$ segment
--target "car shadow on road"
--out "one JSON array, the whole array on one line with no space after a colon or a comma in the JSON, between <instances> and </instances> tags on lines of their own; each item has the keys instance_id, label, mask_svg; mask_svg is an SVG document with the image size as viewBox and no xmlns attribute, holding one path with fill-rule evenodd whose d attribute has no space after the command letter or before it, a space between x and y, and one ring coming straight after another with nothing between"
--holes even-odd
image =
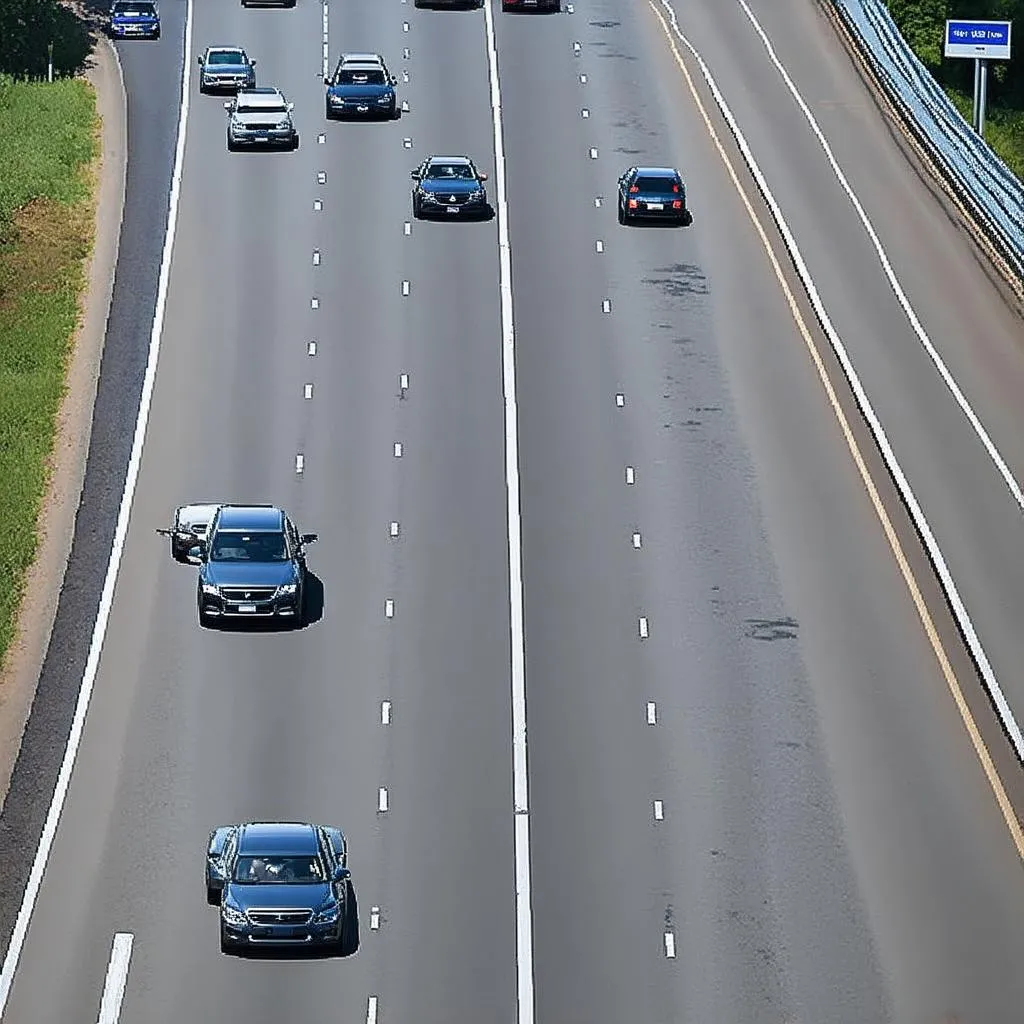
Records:
<instances>
[{"instance_id":1,"label":"car shadow on road","mask_svg":"<svg viewBox=\"0 0 1024 1024\"><path fill-rule=\"evenodd\" d=\"M360 927L357 897L352 882L347 882L346 901L351 913L349 940L344 949L331 946L305 946L274 948L242 947L232 951L232 955L243 959L254 960L299 961L347 959L358 952L360 944Z\"/></svg>"}]
</instances>

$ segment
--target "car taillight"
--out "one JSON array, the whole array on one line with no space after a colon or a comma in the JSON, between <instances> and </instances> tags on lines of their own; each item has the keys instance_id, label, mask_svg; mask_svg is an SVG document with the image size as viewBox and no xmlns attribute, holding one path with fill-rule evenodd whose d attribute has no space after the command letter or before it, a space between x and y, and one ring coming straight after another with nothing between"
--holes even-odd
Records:
<instances>
[{"instance_id":1,"label":"car taillight","mask_svg":"<svg viewBox=\"0 0 1024 1024\"><path fill-rule=\"evenodd\" d=\"M678 193L679 191L679 186L678 184L674 184L672 188L673 193Z\"/></svg>"},{"instance_id":2,"label":"car taillight","mask_svg":"<svg viewBox=\"0 0 1024 1024\"><path fill-rule=\"evenodd\" d=\"M637 200L633 199L628 200L628 205L630 209L636 209L638 204Z\"/></svg>"},{"instance_id":3,"label":"car taillight","mask_svg":"<svg viewBox=\"0 0 1024 1024\"><path fill-rule=\"evenodd\" d=\"M639 192L639 187L636 185L632 185L629 190L631 194L635 194Z\"/></svg>"},{"instance_id":4,"label":"car taillight","mask_svg":"<svg viewBox=\"0 0 1024 1024\"><path fill-rule=\"evenodd\" d=\"M672 205L674 209L682 209L682 200L674 200Z\"/></svg>"}]
</instances>

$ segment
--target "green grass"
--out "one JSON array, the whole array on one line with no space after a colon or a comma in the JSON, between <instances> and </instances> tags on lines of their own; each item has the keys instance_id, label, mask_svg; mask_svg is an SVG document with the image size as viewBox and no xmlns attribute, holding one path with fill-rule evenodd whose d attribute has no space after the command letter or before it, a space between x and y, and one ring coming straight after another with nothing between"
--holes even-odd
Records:
<instances>
[{"instance_id":1,"label":"green grass","mask_svg":"<svg viewBox=\"0 0 1024 1024\"><path fill-rule=\"evenodd\" d=\"M1018 178L1024 180L1024 111L989 107L986 112L985 139ZM971 95L948 86L943 87L967 122L971 124L973 100Z\"/></svg>"},{"instance_id":2,"label":"green grass","mask_svg":"<svg viewBox=\"0 0 1024 1024\"><path fill-rule=\"evenodd\" d=\"M20 82L0 75L0 661L11 643L26 572L36 552L38 516L48 481L56 417L64 391L66 366L79 315L79 302L85 278L85 262L92 245L98 122L93 88L82 79L62 79L54 83Z\"/></svg>"}]
</instances>

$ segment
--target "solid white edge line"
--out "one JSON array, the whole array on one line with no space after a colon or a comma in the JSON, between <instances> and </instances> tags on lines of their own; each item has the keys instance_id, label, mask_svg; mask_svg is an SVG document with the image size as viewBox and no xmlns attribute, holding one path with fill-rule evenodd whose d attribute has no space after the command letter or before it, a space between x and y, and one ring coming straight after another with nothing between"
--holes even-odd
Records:
<instances>
[{"instance_id":1,"label":"solid white edge line","mask_svg":"<svg viewBox=\"0 0 1024 1024\"><path fill-rule=\"evenodd\" d=\"M771 61L781 76L820 145L837 180L853 206L870 240L890 286L912 329L989 455L1018 506L1024 510L1024 492L932 342L902 286L878 235L859 198L851 186L819 124L778 57L770 40L745 0L737 0L740 4L762 42Z\"/></svg>"},{"instance_id":2,"label":"solid white edge line","mask_svg":"<svg viewBox=\"0 0 1024 1024\"><path fill-rule=\"evenodd\" d=\"M134 937L132 933L119 932L115 933L97 1020L97 1024L117 1024L126 988Z\"/></svg>"},{"instance_id":3,"label":"solid white edge line","mask_svg":"<svg viewBox=\"0 0 1024 1024\"><path fill-rule=\"evenodd\" d=\"M184 35L180 106L165 237L146 367L130 457L111 550L86 664L64 755L33 863L0 974L0 1020L4 1013L67 794L96 677L127 532L131 507L137 482L153 390L163 324L177 216L190 96L191 48L193 1L187 0Z\"/></svg>"},{"instance_id":4,"label":"solid white edge line","mask_svg":"<svg viewBox=\"0 0 1024 1024\"><path fill-rule=\"evenodd\" d=\"M535 1014L528 780L528 764L523 601L518 428L511 256L501 98L494 18L491 3L485 2L484 13L494 137L495 177L498 230L502 341L502 363L505 427L505 460L509 565L509 584L513 779L514 855L516 890L516 936L517 1024L533 1024Z\"/></svg>"},{"instance_id":5,"label":"solid white edge line","mask_svg":"<svg viewBox=\"0 0 1024 1024\"><path fill-rule=\"evenodd\" d=\"M748 143L708 66L699 52L681 31L670 0L660 0L673 31L693 57L720 110L769 209L822 328L852 390L857 404L873 436L888 470L910 514L980 674L1018 758L1024 762L1024 737L999 683L937 541L855 369L847 351L826 310L792 232L766 179L755 159Z\"/></svg>"}]
</instances>

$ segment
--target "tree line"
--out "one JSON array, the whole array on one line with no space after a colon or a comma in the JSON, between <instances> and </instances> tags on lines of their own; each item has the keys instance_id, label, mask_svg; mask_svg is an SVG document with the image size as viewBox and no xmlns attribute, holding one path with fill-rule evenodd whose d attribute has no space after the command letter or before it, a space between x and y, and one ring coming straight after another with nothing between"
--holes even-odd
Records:
<instances>
[{"instance_id":1,"label":"tree line","mask_svg":"<svg viewBox=\"0 0 1024 1024\"><path fill-rule=\"evenodd\" d=\"M1008 20L1014 22L1013 58L1010 62L995 61L989 62L989 103L994 105L1024 110L1024 0L886 0L890 11L905 38L940 83L970 93L973 88L974 61L961 59L944 59L943 54L944 25L947 19Z\"/></svg>"},{"instance_id":2,"label":"tree line","mask_svg":"<svg viewBox=\"0 0 1024 1024\"><path fill-rule=\"evenodd\" d=\"M37 79L46 77L48 68L48 46L52 43L55 76L72 75L81 70L91 49L90 26L83 9L81 13L57 0L0 0L0 74Z\"/></svg>"}]
</instances>

